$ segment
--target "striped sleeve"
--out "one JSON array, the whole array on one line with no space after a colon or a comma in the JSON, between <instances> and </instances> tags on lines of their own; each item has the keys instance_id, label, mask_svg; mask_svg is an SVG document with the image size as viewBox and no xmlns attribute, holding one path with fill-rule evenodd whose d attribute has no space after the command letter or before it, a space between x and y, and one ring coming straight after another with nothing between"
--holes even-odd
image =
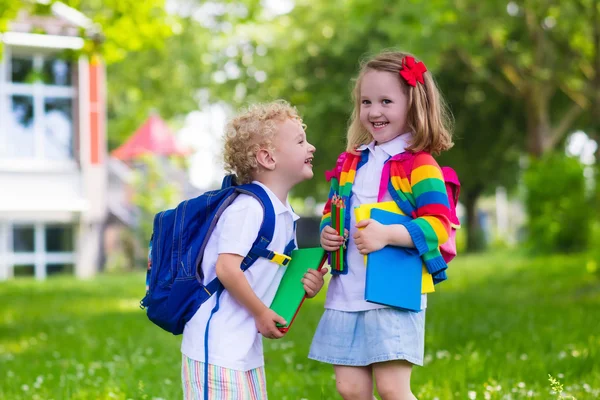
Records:
<instances>
[{"instance_id":1,"label":"striped sleeve","mask_svg":"<svg viewBox=\"0 0 600 400\"><path fill-rule=\"evenodd\" d=\"M331 226L331 203L333 198L335 194L340 194L340 181L342 177L343 173L342 168L347 157L348 153L343 151L338 157L335 167L330 171L325 171L326 179L330 181L330 188L327 201L324 208L322 217L320 225L320 232L327 226Z\"/></svg>"},{"instance_id":2,"label":"striped sleeve","mask_svg":"<svg viewBox=\"0 0 600 400\"><path fill-rule=\"evenodd\" d=\"M448 240L451 227L449 202L441 169L432 156L427 153L422 153L415 158L410 178L412 191L416 206L416 217L405 225L420 255L436 249Z\"/></svg>"},{"instance_id":3,"label":"striped sleeve","mask_svg":"<svg viewBox=\"0 0 600 400\"><path fill-rule=\"evenodd\" d=\"M337 177L332 177L330 181L331 182L330 187L330 192L329 190L328 198L323 211L323 214L320 225L320 232L327 226L331 226L331 202L334 195L337 192L339 184Z\"/></svg>"}]
</instances>

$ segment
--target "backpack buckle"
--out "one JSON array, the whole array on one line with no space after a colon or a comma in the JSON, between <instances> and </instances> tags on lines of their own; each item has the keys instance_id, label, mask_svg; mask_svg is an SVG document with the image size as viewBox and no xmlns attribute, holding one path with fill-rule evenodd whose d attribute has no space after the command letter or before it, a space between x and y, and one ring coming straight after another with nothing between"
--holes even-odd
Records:
<instances>
[{"instance_id":1,"label":"backpack buckle","mask_svg":"<svg viewBox=\"0 0 600 400\"><path fill-rule=\"evenodd\" d=\"M288 256L284 254L273 252L273 256L271 259L271 261L278 264L282 266L287 266L290 261L291 261L291 257Z\"/></svg>"}]
</instances>

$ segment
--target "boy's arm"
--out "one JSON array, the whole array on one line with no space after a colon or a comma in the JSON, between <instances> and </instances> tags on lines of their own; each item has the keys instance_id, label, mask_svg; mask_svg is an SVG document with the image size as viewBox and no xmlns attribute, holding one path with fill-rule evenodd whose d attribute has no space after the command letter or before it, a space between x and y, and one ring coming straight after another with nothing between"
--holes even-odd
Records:
<instances>
[{"instance_id":1,"label":"boy's arm","mask_svg":"<svg viewBox=\"0 0 600 400\"><path fill-rule=\"evenodd\" d=\"M217 276L223 285L240 304L249 311L254 318L259 332L269 338L278 338L282 336L276 326L275 321L285 321L266 306L255 293L241 268L241 264L244 258L249 252L258 235L264 216L263 208L256 199L244 196L237 199L224 211L220 218L216 229L219 233L217 249L219 255L215 267Z\"/></svg>"},{"instance_id":2,"label":"boy's arm","mask_svg":"<svg viewBox=\"0 0 600 400\"><path fill-rule=\"evenodd\" d=\"M415 158L410 179L412 190L416 203L416 218L403 224L411 238L415 247L421 255L437 248L448 240L449 234L451 228L449 203L441 168L430 154L422 153Z\"/></svg>"},{"instance_id":3,"label":"boy's arm","mask_svg":"<svg viewBox=\"0 0 600 400\"><path fill-rule=\"evenodd\" d=\"M275 323L286 324L285 320L267 307L256 295L246 278L244 273L241 269L241 264L244 258L237 254L224 253L219 255L216 264L216 274L222 284L233 297L252 314L256 322L259 332L264 336L270 338L279 338L283 336L277 327Z\"/></svg>"}]
</instances>

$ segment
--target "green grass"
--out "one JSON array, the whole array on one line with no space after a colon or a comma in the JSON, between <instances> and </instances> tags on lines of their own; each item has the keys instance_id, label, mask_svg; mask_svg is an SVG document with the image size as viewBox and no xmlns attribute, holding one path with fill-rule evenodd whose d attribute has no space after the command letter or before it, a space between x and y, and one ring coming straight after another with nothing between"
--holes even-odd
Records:
<instances>
[{"instance_id":1,"label":"green grass","mask_svg":"<svg viewBox=\"0 0 600 400\"><path fill-rule=\"evenodd\" d=\"M413 392L421 399L546 399L559 397L551 392L548 373L564 384L566 392L580 400L600 397L600 283L597 276L587 272L585 255L530 259L508 253L460 257L451 264L449 281L438 286L438 292L429 296L426 331L426 366L413 371ZM63 277L41 282L22 280L0 283L0 399L180 399L180 339L164 332L149 322L138 306L144 283L142 274L117 276L101 276L89 282ZM289 335L280 341L265 341L268 389L271 399L337 399L332 367L306 359L308 347L321 313L324 296L307 302Z\"/></svg>"}]
</instances>

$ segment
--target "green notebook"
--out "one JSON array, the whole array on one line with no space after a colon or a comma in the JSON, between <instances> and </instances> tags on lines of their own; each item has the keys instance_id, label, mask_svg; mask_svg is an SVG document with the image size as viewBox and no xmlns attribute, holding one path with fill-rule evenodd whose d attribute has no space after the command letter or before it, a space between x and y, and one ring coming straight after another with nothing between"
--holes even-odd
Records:
<instances>
[{"instance_id":1,"label":"green notebook","mask_svg":"<svg viewBox=\"0 0 600 400\"><path fill-rule=\"evenodd\" d=\"M270 308L285 319L288 324L285 326L278 325L282 332L287 332L298 312L304 300L306 295L301 279L309 269L319 270L324 264L326 260L326 252L320 247L316 248L296 249L291 253L291 260L287 267Z\"/></svg>"}]
</instances>

